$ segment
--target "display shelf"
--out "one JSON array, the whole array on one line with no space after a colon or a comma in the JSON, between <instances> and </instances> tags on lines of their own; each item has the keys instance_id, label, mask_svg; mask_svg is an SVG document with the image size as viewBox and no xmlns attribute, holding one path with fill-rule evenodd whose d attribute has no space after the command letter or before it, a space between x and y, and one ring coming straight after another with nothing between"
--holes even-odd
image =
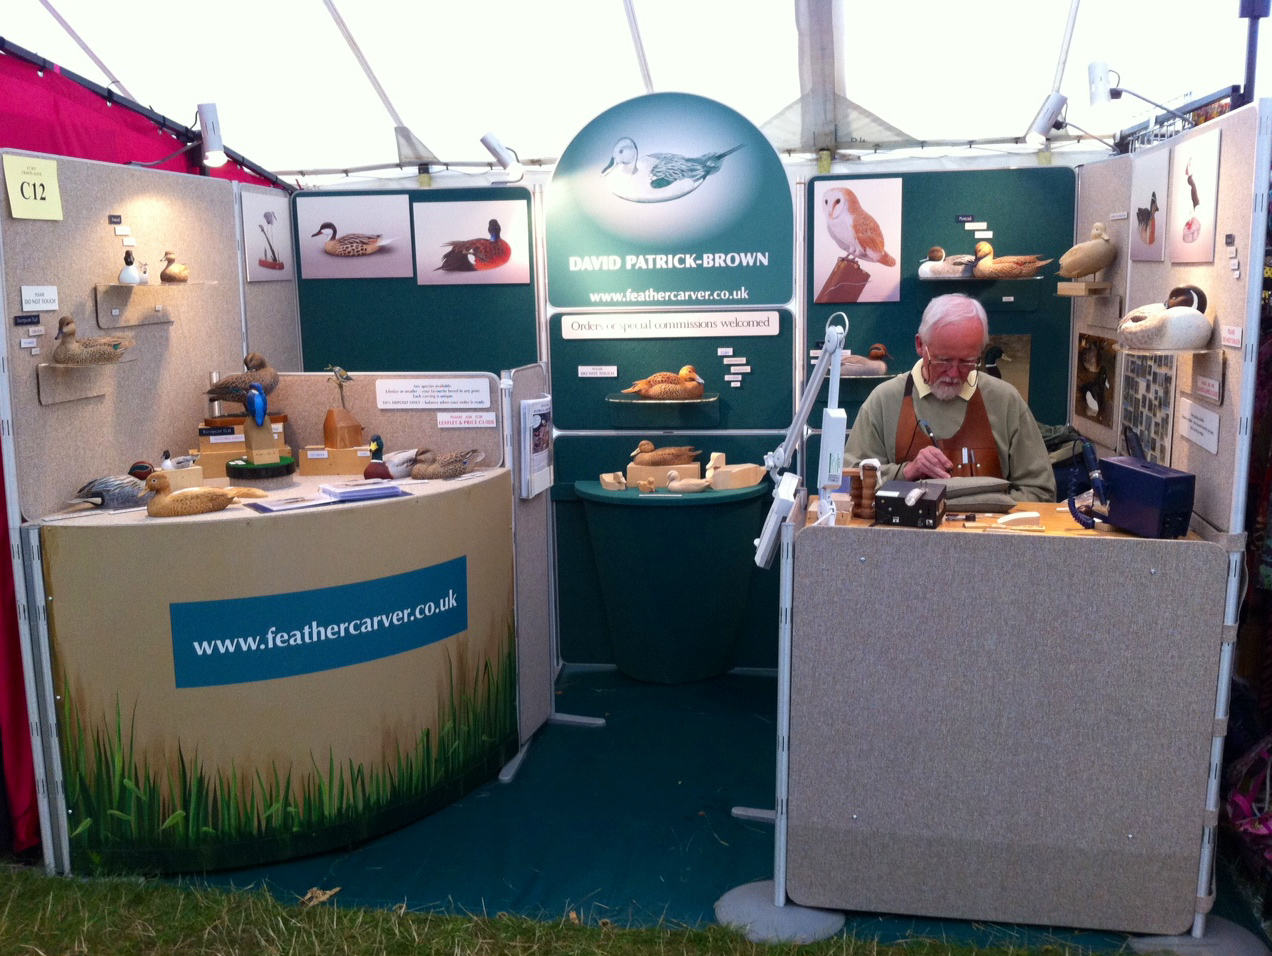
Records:
<instances>
[{"instance_id":1,"label":"display shelf","mask_svg":"<svg viewBox=\"0 0 1272 956\"><path fill-rule=\"evenodd\" d=\"M118 328L152 324L171 324L174 320L174 313L169 290L183 287L216 285L215 281L204 282L131 284L113 283L98 284L94 287L98 327L105 329Z\"/></svg>"},{"instance_id":2,"label":"display shelf","mask_svg":"<svg viewBox=\"0 0 1272 956\"><path fill-rule=\"evenodd\" d=\"M1222 348L1186 349L1163 349L1157 350L1126 347L1115 343L1114 350L1128 355L1147 356L1179 356L1183 355L1202 356L1222 353Z\"/></svg>"},{"instance_id":3,"label":"display shelf","mask_svg":"<svg viewBox=\"0 0 1272 956\"><path fill-rule=\"evenodd\" d=\"M672 400L648 399L622 393L613 393L606 396L611 427L648 429L655 428L706 427L718 425L720 420L719 393L706 393L698 399Z\"/></svg>"},{"instance_id":4,"label":"display shelf","mask_svg":"<svg viewBox=\"0 0 1272 956\"><path fill-rule=\"evenodd\" d=\"M106 395L106 373L101 370L132 361L133 357L125 357L118 362L87 365L71 365L55 363L40 363L37 367L37 387L40 404L45 406Z\"/></svg>"}]
</instances>

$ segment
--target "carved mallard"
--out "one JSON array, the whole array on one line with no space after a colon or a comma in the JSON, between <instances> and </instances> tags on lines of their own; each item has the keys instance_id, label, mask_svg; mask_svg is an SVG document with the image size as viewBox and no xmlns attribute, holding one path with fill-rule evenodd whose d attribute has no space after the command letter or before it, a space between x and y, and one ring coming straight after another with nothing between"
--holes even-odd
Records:
<instances>
[{"instance_id":1,"label":"carved mallard","mask_svg":"<svg viewBox=\"0 0 1272 956\"><path fill-rule=\"evenodd\" d=\"M1036 255L1020 255L996 256L993 247L989 242L982 240L975 245L975 263L973 269L973 275L978 278L1005 279L1016 279L1035 277L1044 265L1051 263L1053 259L1043 259Z\"/></svg>"},{"instance_id":2,"label":"carved mallard","mask_svg":"<svg viewBox=\"0 0 1272 956\"><path fill-rule=\"evenodd\" d=\"M89 365L114 363L120 361L125 351L135 345L134 340L116 336L94 337L83 339L77 337L76 323L69 315L60 318L55 339L58 343L52 354L53 363L68 365Z\"/></svg>"},{"instance_id":3,"label":"carved mallard","mask_svg":"<svg viewBox=\"0 0 1272 956\"><path fill-rule=\"evenodd\" d=\"M658 449L650 440L642 440L631 454L634 464L641 466L660 466L690 464L696 461L701 455L701 451L691 446L666 446Z\"/></svg>"},{"instance_id":4,"label":"carved mallard","mask_svg":"<svg viewBox=\"0 0 1272 956\"><path fill-rule=\"evenodd\" d=\"M630 387L622 390L623 393L635 394L643 398L666 400L700 399L704 391L704 382L692 365L684 365L678 373L661 372L637 381Z\"/></svg>"},{"instance_id":5,"label":"carved mallard","mask_svg":"<svg viewBox=\"0 0 1272 956\"><path fill-rule=\"evenodd\" d=\"M484 459L484 453L475 449L438 454L429 449L422 449L417 462L411 469L411 477L415 479L451 479L456 478L472 470L475 465Z\"/></svg>"},{"instance_id":6,"label":"carved mallard","mask_svg":"<svg viewBox=\"0 0 1272 956\"><path fill-rule=\"evenodd\" d=\"M388 246L392 240L387 240L380 234L349 233L339 237L335 225L330 222L323 222L311 237L316 237L330 230L331 237L324 242L323 251L329 255L341 257L354 257L370 255Z\"/></svg>"},{"instance_id":7,"label":"carved mallard","mask_svg":"<svg viewBox=\"0 0 1272 956\"><path fill-rule=\"evenodd\" d=\"M267 397L278 386L279 378L278 372L271 367L263 356L256 352L249 352L243 360L246 371L225 376L212 385L206 392L209 402L226 401L246 406L251 385L259 384Z\"/></svg>"},{"instance_id":8,"label":"carved mallard","mask_svg":"<svg viewBox=\"0 0 1272 956\"><path fill-rule=\"evenodd\" d=\"M73 503L86 503L96 507L111 510L141 506L147 503L152 494L146 490L145 481L154 471L153 466L147 461L139 461L134 463L126 474L103 476L92 480L81 486L69 501Z\"/></svg>"},{"instance_id":9,"label":"carved mallard","mask_svg":"<svg viewBox=\"0 0 1272 956\"><path fill-rule=\"evenodd\" d=\"M383 438L377 434L373 434L368 441L372 459L364 470L363 478L400 479L410 477L413 468L420 460L420 456L428 452L427 448L415 448L389 452L385 452Z\"/></svg>"},{"instance_id":10,"label":"carved mallard","mask_svg":"<svg viewBox=\"0 0 1272 956\"><path fill-rule=\"evenodd\" d=\"M146 506L148 515L154 517L190 516L223 510L240 498L268 498L267 493L256 488L242 487L223 487L197 486L173 491L168 476L162 471L155 471L146 479L145 489L153 494Z\"/></svg>"}]
</instances>

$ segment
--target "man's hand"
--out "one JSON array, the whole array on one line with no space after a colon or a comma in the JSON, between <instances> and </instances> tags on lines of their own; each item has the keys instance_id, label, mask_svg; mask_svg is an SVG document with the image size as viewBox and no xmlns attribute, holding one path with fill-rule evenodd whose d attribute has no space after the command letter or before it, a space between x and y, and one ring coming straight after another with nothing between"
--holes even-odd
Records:
<instances>
[{"instance_id":1,"label":"man's hand","mask_svg":"<svg viewBox=\"0 0 1272 956\"><path fill-rule=\"evenodd\" d=\"M939 448L929 445L921 449L914 459L904 465L902 469L902 476L904 480L915 481L926 478L946 479L951 477L952 462Z\"/></svg>"}]
</instances>

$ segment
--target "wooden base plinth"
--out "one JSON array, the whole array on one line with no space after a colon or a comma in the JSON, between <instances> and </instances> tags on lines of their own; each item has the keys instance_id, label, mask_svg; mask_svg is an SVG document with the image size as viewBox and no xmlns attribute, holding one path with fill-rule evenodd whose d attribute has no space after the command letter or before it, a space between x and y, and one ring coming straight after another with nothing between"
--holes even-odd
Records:
<instances>
[{"instance_id":1,"label":"wooden base plinth","mask_svg":"<svg viewBox=\"0 0 1272 956\"><path fill-rule=\"evenodd\" d=\"M369 446L365 446L350 448L332 448L321 446L306 446L300 450L298 460L300 475L362 475L371 459L371 452Z\"/></svg>"},{"instance_id":2,"label":"wooden base plinth","mask_svg":"<svg viewBox=\"0 0 1272 956\"><path fill-rule=\"evenodd\" d=\"M205 478L223 478L227 477L226 465L231 461L245 459L245 447L242 443L199 453L198 465L202 468ZM284 444L279 447L280 460L292 458L292 451L290 447Z\"/></svg>"},{"instance_id":3,"label":"wooden base plinth","mask_svg":"<svg viewBox=\"0 0 1272 956\"><path fill-rule=\"evenodd\" d=\"M701 465L696 462L686 464L662 466L644 466L632 464L627 466L626 475L626 480L629 487L636 487L639 481L652 479L656 488L665 488L668 482L667 472L676 471L680 479L701 479Z\"/></svg>"},{"instance_id":4,"label":"wooden base plinth","mask_svg":"<svg viewBox=\"0 0 1272 956\"><path fill-rule=\"evenodd\" d=\"M1111 292L1112 287L1111 283L1106 282L1067 281L1057 283L1057 296L1073 297L1107 295Z\"/></svg>"}]
</instances>

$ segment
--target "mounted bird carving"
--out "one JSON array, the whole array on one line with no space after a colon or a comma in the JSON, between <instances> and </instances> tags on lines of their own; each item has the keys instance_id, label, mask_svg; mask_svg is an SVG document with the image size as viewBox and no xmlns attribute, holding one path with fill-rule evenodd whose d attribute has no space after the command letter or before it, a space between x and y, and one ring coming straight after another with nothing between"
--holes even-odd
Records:
<instances>
[{"instance_id":1,"label":"mounted bird carving","mask_svg":"<svg viewBox=\"0 0 1272 956\"><path fill-rule=\"evenodd\" d=\"M625 394L634 394L644 398L662 400L689 400L701 398L704 392L704 382L692 365L684 365L678 373L660 372L635 382L631 387L621 390Z\"/></svg>"},{"instance_id":2,"label":"mounted bird carving","mask_svg":"<svg viewBox=\"0 0 1272 956\"><path fill-rule=\"evenodd\" d=\"M700 456L702 452L691 446L665 446L658 449L650 440L642 440L631 454L632 463L639 466L657 466L693 464Z\"/></svg>"},{"instance_id":3,"label":"mounted bird carving","mask_svg":"<svg viewBox=\"0 0 1272 956\"><path fill-rule=\"evenodd\" d=\"M975 245L975 263L972 274L977 278L992 279L1015 279L1032 278L1046 265L1055 260L1043 259L1036 255L1020 255L996 256L993 247L989 242L982 240Z\"/></svg>"},{"instance_id":4,"label":"mounted bird carving","mask_svg":"<svg viewBox=\"0 0 1272 956\"><path fill-rule=\"evenodd\" d=\"M84 365L109 364L119 362L126 351L135 345L134 340L116 336L94 337L78 339L76 322L69 316L64 316L59 320L57 333L54 338L58 343L52 354L53 363L68 365Z\"/></svg>"},{"instance_id":5,"label":"mounted bird carving","mask_svg":"<svg viewBox=\"0 0 1272 956\"><path fill-rule=\"evenodd\" d=\"M254 384L260 385L265 396L270 395L278 385L279 375L258 352L249 352L243 360L246 371L225 376L212 385L206 392L209 402L227 401L247 407L249 389Z\"/></svg>"},{"instance_id":6,"label":"mounted bird carving","mask_svg":"<svg viewBox=\"0 0 1272 956\"><path fill-rule=\"evenodd\" d=\"M1058 275L1064 278L1076 279L1086 276L1092 276L1112 264L1117 255L1117 247L1112 241L1103 222L1095 222L1092 227L1089 239L1076 244L1063 254L1058 261L1059 268Z\"/></svg>"}]
</instances>

